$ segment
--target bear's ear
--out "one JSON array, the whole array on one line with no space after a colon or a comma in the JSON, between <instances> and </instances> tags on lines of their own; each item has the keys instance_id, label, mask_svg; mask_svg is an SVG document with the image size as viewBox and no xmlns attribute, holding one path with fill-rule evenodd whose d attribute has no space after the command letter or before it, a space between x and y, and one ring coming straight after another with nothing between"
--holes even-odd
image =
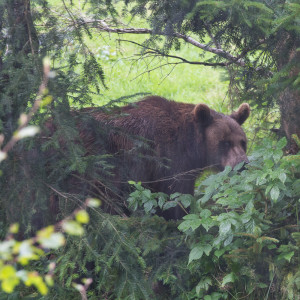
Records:
<instances>
[{"instance_id":1,"label":"bear's ear","mask_svg":"<svg viewBox=\"0 0 300 300\"><path fill-rule=\"evenodd\" d=\"M250 114L250 107L248 103L245 103L241 104L236 112L234 112L229 116L232 118L237 121L238 124L241 125L244 123L249 116Z\"/></svg>"},{"instance_id":2,"label":"bear's ear","mask_svg":"<svg viewBox=\"0 0 300 300\"><path fill-rule=\"evenodd\" d=\"M193 110L194 119L195 121L200 123L205 126L209 125L211 122L212 118L210 108L205 104L197 104Z\"/></svg>"}]
</instances>

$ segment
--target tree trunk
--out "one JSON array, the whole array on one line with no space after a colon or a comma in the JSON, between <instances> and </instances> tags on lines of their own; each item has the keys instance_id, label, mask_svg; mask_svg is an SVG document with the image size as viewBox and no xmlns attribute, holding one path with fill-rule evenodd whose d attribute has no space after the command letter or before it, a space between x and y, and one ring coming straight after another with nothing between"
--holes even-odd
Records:
<instances>
[{"instance_id":1,"label":"tree trunk","mask_svg":"<svg viewBox=\"0 0 300 300\"><path fill-rule=\"evenodd\" d=\"M0 61L0 131L4 133L7 139L11 136L16 128L18 119L21 113L26 110L33 89L37 89L32 80L33 74L37 68L38 62L38 46L39 46L37 34L34 26L31 13L29 0L7 0L1 4L0 9L2 9L2 21L4 15L6 19L5 22L0 22L0 26L4 27L7 33L2 41L0 41L1 50L5 53Z\"/></svg>"},{"instance_id":2,"label":"tree trunk","mask_svg":"<svg viewBox=\"0 0 300 300\"><path fill-rule=\"evenodd\" d=\"M281 129L284 133L288 140L288 152L291 154L296 154L300 150L298 145L292 137L295 133L300 139L300 91L293 87L293 80L286 89L282 91L279 96L279 103L281 115ZM280 71L287 67L288 63L291 67L288 76L290 79L295 79L295 77L299 76L299 72L300 52L296 50L300 45L299 40L297 43L297 38L294 36L289 34L285 34L285 38L281 40L280 46L277 48L277 52L276 59L278 63L279 72Z\"/></svg>"},{"instance_id":3,"label":"tree trunk","mask_svg":"<svg viewBox=\"0 0 300 300\"><path fill-rule=\"evenodd\" d=\"M37 53L38 47L38 40L35 28L33 24L30 7L30 0L7 0L6 5L8 14L9 30L8 47L8 51L11 51L15 55L22 51L25 54L33 53L33 55Z\"/></svg>"}]
</instances>

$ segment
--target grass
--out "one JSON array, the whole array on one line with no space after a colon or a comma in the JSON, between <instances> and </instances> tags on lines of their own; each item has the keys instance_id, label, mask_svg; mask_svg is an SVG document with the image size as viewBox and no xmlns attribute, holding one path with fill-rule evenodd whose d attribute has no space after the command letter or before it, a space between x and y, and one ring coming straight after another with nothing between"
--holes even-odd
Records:
<instances>
[{"instance_id":1,"label":"grass","mask_svg":"<svg viewBox=\"0 0 300 300\"><path fill-rule=\"evenodd\" d=\"M228 82L222 82L220 79L221 70L211 68L197 65L181 64L176 66L170 65L159 67L159 59L154 60L150 65L149 60L139 60L134 56L141 50L136 46L134 47L128 43L122 43L122 53L115 46L117 37L111 36L109 40L101 39L106 43L93 39L88 42L97 54L99 61L104 69L106 76L106 83L109 89L103 92L103 98L107 100L118 98L127 95L138 93L148 93L161 96L178 101L192 103L198 103L203 102L220 111L227 110L222 105L226 96ZM175 54L192 60L196 60L199 55L199 51L187 45L183 45L181 50ZM121 38L142 42L143 37L131 35L126 35ZM104 99L95 99L95 104L101 104ZM165 65L165 60L161 62Z\"/></svg>"},{"instance_id":2,"label":"grass","mask_svg":"<svg viewBox=\"0 0 300 300\"><path fill-rule=\"evenodd\" d=\"M225 101L228 87L228 82L220 80L222 70L204 66L187 64L182 64L178 65L174 68L170 65L159 68L159 59L154 60L149 66L150 60L138 60L136 55L141 49L137 46L127 42L119 43L117 39L130 40L141 44L147 37L146 35L124 34L125 35L112 34L108 34L94 30L92 39L86 37L85 41L95 54L103 68L106 76L107 91L103 88L101 96L94 96L93 102L97 105L101 105L114 99L137 93L148 93L160 96L177 101L192 103L207 103L211 108L224 113L228 113L228 101ZM191 61L202 61L210 55L201 50L191 45L182 43L181 50L171 53L177 56L183 57ZM123 18L122 22L130 27L137 27L135 28L147 27L146 21L136 17L133 20L129 14ZM85 1L73 1L74 7L68 7L76 13L82 11L83 7L86 12L90 9L89 3L84 6ZM59 0L53 0L51 3L53 9L59 12L65 10L63 3ZM115 3L119 11L122 11L122 2ZM156 67L157 68L149 73L148 71ZM174 59L169 61L174 63Z\"/></svg>"}]
</instances>

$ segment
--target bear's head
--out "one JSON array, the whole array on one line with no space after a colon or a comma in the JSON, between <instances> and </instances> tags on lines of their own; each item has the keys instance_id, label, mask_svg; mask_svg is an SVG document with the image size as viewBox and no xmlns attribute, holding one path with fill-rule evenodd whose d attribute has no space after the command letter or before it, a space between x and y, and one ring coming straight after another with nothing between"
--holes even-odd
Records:
<instances>
[{"instance_id":1,"label":"bear's head","mask_svg":"<svg viewBox=\"0 0 300 300\"><path fill-rule=\"evenodd\" d=\"M246 154L247 146L247 141L246 136L241 126L250 115L250 106L246 103L242 103L236 112L234 112L230 115L223 115L212 110L205 104L200 104L196 105L193 111L194 119L201 128L201 132L203 133L203 138L206 150L205 157L207 166L217 167L218 169L222 170L227 166L235 167L239 163L243 162L247 163L248 159Z\"/></svg>"}]
</instances>

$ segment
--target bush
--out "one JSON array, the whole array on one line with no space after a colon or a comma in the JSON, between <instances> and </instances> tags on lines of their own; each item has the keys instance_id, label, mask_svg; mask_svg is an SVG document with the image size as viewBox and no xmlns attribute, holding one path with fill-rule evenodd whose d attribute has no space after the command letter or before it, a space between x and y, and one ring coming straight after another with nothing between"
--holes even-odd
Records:
<instances>
[{"instance_id":1,"label":"bush","mask_svg":"<svg viewBox=\"0 0 300 300\"><path fill-rule=\"evenodd\" d=\"M283 149L286 144L286 139L281 139L278 143L266 139L260 147L256 149L250 158L250 163L244 171L238 173L239 165L233 170L226 168L223 172L210 176L201 183L191 204L191 213L185 216L178 229L186 234L186 243L190 250L187 262L189 271L194 276L195 284L189 292L189 299L239 299L245 297L249 299L295 299L300 296L299 248L300 244L299 221L298 216L300 192L300 156L283 156ZM149 202L153 204L153 208L167 206L170 202L162 203L162 195L151 196L147 202L145 197L151 191L142 191L140 186L137 192L131 194L130 202L139 201L146 211L150 211ZM186 207L186 202L181 203Z\"/></svg>"}]
</instances>

